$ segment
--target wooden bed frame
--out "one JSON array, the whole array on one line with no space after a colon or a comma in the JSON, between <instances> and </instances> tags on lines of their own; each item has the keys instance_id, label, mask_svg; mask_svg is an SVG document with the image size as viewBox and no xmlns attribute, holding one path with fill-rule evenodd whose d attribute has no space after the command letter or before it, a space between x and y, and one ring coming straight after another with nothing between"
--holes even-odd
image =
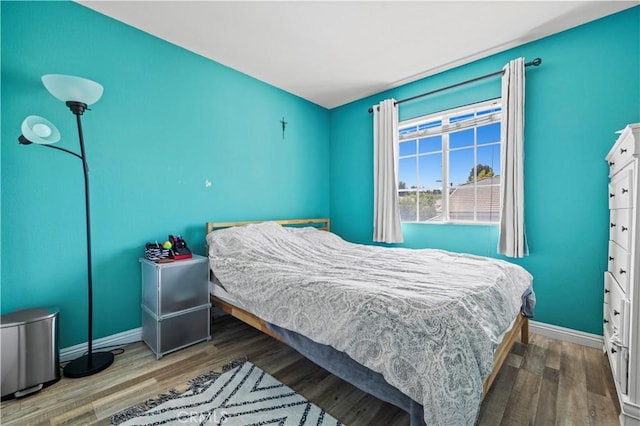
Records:
<instances>
[{"instance_id":1,"label":"wooden bed frame","mask_svg":"<svg viewBox=\"0 0 640 426\"><path fill-rule=\"evenodd\" d=\"M500 370L519 334L521 343L525 344L529 344L529 338L528 319L519 313L514 322L513 326L504 336L494 355L494 368L483 384L483 397L486 395ZM266 334L286 344L284 340L268 328L265 321L253 314L211 295L211 303L227 313ZM324 218L320 219L309 219L279 220L273 221L282 225L294 226L305 225L311 225L323 230L329 231L330 224L329 219ZM206 222L206 234L218 229L264 222L262 221L245 221L243 222Z\"/></svg>"},{"instance_id":2,"label":"wooden bed frame","mask_svg":"<svg viewBox=\"0 0 640 426\"><path fill-rule=\"evenodd\" d=\"M312 219L303 219L281 220L277 220L271 221L281 225L292 226L308 225L315 226L319 229L329 231L330 229L330 220L327 218L316 218ZM266 221L244 221L240 222L206 222L206 234L208 234L214 230L236 226L240 226L252 224L262 223Z\"/></svg>"}]
</instances>

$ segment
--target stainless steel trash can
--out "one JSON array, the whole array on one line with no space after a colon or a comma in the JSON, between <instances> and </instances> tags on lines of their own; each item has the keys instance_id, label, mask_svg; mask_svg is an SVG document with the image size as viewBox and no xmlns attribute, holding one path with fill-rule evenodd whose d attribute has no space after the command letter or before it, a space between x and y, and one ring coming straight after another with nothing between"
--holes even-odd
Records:
<instances>
[{"instance_id":1,"label":"stainless steel trash can","mask_svg":"<svg viewBox=\"0 0 640 426\"><path fill-rule=\"evenodd\" d=\"M47 386L57 382L60 378L58 332L58 320L59 310L55 308L31 308L17 311L0 316L1 379L1 387L2 400L25 396L38 391Z\"/></svg>"}]
</instances>

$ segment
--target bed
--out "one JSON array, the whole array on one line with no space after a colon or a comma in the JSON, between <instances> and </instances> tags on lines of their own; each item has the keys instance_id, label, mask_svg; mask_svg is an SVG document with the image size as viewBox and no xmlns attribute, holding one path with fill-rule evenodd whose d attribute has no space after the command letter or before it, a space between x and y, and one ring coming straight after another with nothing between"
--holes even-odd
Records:
<instances>
[{"instance_id":1,"label":"bed","mask_svg":"<svg viewBox=\"0 0 640 426\"><path fill-rule=\"evenodd\" d=\"M526 270L509 262L477 256L429 249L416 250L352 244L330 232L328 219L302 219L285 221L255 222L211 222L206 224L208 251L212 276L212 301L214 305L267 334L290 345L317 364L363 390L408 412L413 426L427 424L474 424L481 402L519 334L523 343L528 343L528 320L533 302L532 277Z\"/></svg>"}]
</instances>

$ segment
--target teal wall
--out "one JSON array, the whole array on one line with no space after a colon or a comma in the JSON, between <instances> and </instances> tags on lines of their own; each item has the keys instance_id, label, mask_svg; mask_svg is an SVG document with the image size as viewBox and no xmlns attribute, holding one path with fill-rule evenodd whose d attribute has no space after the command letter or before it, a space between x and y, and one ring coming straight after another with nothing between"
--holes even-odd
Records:
<instances>
[{"instance_id":1,"label":"teal wall","mask_svg":"<svg viewBox=\"0 0 640 426\"><path fill-rule=\"evenodd\" d=\"M60 306L61 348L86 341L86 263L82 166L78 158L35 145L21 147L17 141L22 120L29 114L41 115L55 123L63 135L58 146L77 151L78 141L74 115L46 91L39 79L44 73L76 74L100 82L105 88L103 98L82 116L90 172L93 234L95 339L140 327L140 258L145 242L166 239L167 234L182 234L195 253L204 254L204 227L205 221L329 216L329 112L323 108L161 40L72 2L1 2L1 28L1 174L2 218L1 299L2 314L22 307ZM283 115L288 123L283 141L280 121Z\"/></svg>"},{"instance_id":2,"label":"teal wall","mask_svg":"<svg viewBox=\"0 0 640 426\"><path fill-rule=\"evenodd\" d=\"M596 334L602 335L602 297L603 275L607 265L608 216L607 197L608 167L603 159L617 137L612 133L628 123L640 121L640 6L622 12L422 80L342 106L331 111L331 215L333 231L354 242L371 243L373 216L372 120L367 108L386 98L402 99L499 70L511 59L522 56L528 61L538 57L543 59L542 67L526 69L525 158L525 220L531 256L515 261L532 272L538 302L535 320ZM497 226L404 224L405 247L439 248L496 257ZM403 104L399 108L400 120L500 96L500 78L494 78Z\"/></svg>"}]
</instances>

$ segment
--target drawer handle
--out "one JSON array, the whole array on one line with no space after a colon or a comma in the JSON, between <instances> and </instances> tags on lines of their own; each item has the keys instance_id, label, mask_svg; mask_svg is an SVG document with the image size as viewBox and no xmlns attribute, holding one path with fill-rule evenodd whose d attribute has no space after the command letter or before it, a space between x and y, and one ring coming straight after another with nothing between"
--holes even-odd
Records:
<instances>
[{"instance_id":1,"label":"drawer handle","mask_svg":"<svg viewBox=\"0 0 640 426\"><path fill-rule=\"evenodd\" d=\"M614 310L614 316L616 316L620 314L620 312L616 310Z\"/></svg>"},{"instance_id":2,"label":"drawer handle","mask_svg":"<svg viewBox=\"0 0 640 426\"><path fill-rule=\"evenodd\" d=\"M610 228L612 228L616 226L615 223L610 223Z\"/></svg>"},{"instance_id":3,"label":"drawer handle","mask_svg":"<svg viewBox=\"0 0 640 426\"><path fill-rule=\"evenodd\" d=\"M628 189L622 188L622 194L624 194L628 192Z\"/></svg>"},{"instance_id":4,"label":"drawer handle","mask_svg":"<svg viewBox=\"0 0 640 426\"><path fill-rule=\"evenodd\" d=\"M623 232L628 230L628 228L623 226L622 225L622 230L621 231Z\"/></svg>"},{"instance_id":5,"label":"drawer handle","mask_svg":"<svg viewBox=\"0 0 640 426\"><path fill-rule=\"evenodd\" d=\"M626 270L624 270L621 268L620 267L619 273L621 274L625 274L626 272Z\"/></svg>"},{"instance_id":6,"label":"drawer handle","mask_svg":"<svg viewBox=\"0 0 640 426\"><path fill-rule=\"evenodd\" d=\"M610 289L609 291L606 287L604 291L606 293L604 294L610 293Z\"/></svg>"},{"instance_id":7,"label":"drawer handle","mask_svg":"<svg viewBox=\"0 0 640 426\"><path fill-rule=\"evenodd\" d=\"M614 193L610 193L609 196L611 198L615 197L615 194Z\"/></svg>"},{"instance_id":8,"label":"drawer handle","mask_svg":"<svg viewBox=\"0 0 640 426\"><path fill-rule=\"evenodd\" d=\"M611 353L614 354L617 352L614 348L611 348Z\"/></svg>"},{"instance_id":9,"label":"drawer handle","mask_svg":"<svg viewBox=\"0 0 640 426\"><path fill-rule=\"evenodd\" d=\"M610 322L606 319L603 319L603 323L606 324Z\"/></svg>"},{"instance_id":10,"label":"drawer handle","mask_svg":"<svg viewBox=\"0 0 640 426\"><path fill-rule=\"evenodd\" d=\"M609 261L613 261L614 259L614 257L610 256L609 257Z\"/></svg>"},{"instance_id":11,"label":"drawer handle","mask_svg":"<svg viewBox=\"0 0 640 426\"><path fill-rule=\"evenodd\" d=\"M609 166L613 166L615 163L611 161L609 161Z\"/></svg>"},{"instance_id":12,"label":"drawer handle","mask_svg":"<svg viewBox=\"0 0 640 426\"><path fill-rule=\"evenodd\" d=\"M625 153L626 151L627 153L627 149L625 148L621 148L620 151L621 154Z\"/></svg>"}]
</instances>

